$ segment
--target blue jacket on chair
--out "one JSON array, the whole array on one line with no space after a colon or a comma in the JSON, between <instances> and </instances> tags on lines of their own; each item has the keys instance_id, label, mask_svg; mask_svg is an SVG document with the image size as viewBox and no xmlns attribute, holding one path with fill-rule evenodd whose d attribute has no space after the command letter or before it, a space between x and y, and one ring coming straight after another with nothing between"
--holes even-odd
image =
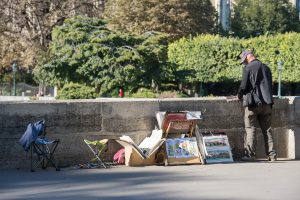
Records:
<instances>
[{"instance_id":1,"label":"blue jacket on chair","mask_svg":"<svg viewBox=\"0 0 300 200\"><path fill-rule=\"evenodd\" d=\"M32 142L34 142L38 137L44 131L45 127L45 122L46 121L42 120L35 123L32 123L28 124L27 128L23 135L22 136L19 141L20 145L24 148L25 151L28 151Z\"/></svg>"}]
</instances>

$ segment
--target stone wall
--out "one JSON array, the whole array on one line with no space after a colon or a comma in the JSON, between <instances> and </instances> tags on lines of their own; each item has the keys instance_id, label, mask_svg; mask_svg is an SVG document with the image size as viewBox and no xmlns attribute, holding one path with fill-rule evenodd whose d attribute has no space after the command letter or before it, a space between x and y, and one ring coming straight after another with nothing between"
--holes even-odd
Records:
<instances>
[{"instance_id":1,"label":"stone wall","mask_svg":"<svg viewBox=\"0 0 300 200\"><path fill-rule=\"evenodd\" d=\"M204 130L217 130L224 131L228 134L233 153L235 159L239 159L242 153L243 145L244 128L243 119L243 109L240 102L227 103L223 98L184 98L180 99L103 99L79 101L38 101L16 102L0 102L0 168L24 168L29 167L29 152L25 152L17 142L26 129L28 123L37 121L45 118L47 127L47 136L50 138L59 138L60 142L55 155L61 166L70 166L87 162L93 157L87 146L83 143L83 139L89 139L116 138L124 134L129 135L138 143L146 136L149 135L156 124L155 111L204 111L204 117L197 126ZM300 102L298 98L287 98L285 99L276 99L273 111L273 119L272 123L275 141L275 146L278 152L278 157L291 159L300 158ZM259 158L265 158L262 134L258 132L258 144L257 153ZM120 146L114 142L110 142L108 150L105 154L105 158L109 160Z\"/></svg>"}]
</instances>

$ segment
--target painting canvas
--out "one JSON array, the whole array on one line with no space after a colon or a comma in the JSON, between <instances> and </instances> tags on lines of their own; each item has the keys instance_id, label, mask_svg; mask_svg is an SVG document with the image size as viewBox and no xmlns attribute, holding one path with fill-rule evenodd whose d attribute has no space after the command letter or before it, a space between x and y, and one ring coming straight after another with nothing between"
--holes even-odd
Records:
<instances>
[{"instance_id":1,"label":"painting canvas","mask_svg":"<svg viewBox=\"0 0 300 200\"><path fill-rule=\"evenodd\" d=\"M229 162L233 162L233 159L231 149L228 141L228 137L225 135L214 135L210 136L205 136L203 137L203 141L205 156L206 163L214 163Z\"/></svg>"}]
</instances>

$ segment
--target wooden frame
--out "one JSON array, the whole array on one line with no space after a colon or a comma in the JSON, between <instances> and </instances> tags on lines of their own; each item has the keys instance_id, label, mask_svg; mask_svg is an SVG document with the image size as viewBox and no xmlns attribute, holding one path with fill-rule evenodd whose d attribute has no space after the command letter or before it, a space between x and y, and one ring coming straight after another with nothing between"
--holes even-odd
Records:
<instances>
[{"instance_id":1,"label":"wooden frame","mask_svg":"<svg viewBox=\"0 0 300 200\"><path fill-rule=\"evenodd\" d=\"M166 112L165 116L162 123L162 126L164 138L174 138L174 135L178 136L180 134L186 134L184 135L190 138L192 137L195 130L197 120L188 120L186 114L188 112ZM191 164L199 164L203 163L203 160L199 151L199 157L177 158L168 158L165 146L163 149L165 156L165 163L164 161L165 166L170 165Z\"/></svg>"}]
</instances>

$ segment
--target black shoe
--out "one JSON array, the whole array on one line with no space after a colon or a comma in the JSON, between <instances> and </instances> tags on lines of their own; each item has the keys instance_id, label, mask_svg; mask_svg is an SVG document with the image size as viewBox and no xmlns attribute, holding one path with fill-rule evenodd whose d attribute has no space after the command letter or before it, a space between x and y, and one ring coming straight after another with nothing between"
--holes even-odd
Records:
<instances>
[{"instance_id":1,"label":"black shoe","mask_svg":"<svg viewBox=\"0 0 300 200\"><path fill-rule=\"evenodd\" d=\"M243 161L252 162L250 161L255 161L255 157L245 156L244 156L240 159Z\"/></svg>"}]
</instances>

